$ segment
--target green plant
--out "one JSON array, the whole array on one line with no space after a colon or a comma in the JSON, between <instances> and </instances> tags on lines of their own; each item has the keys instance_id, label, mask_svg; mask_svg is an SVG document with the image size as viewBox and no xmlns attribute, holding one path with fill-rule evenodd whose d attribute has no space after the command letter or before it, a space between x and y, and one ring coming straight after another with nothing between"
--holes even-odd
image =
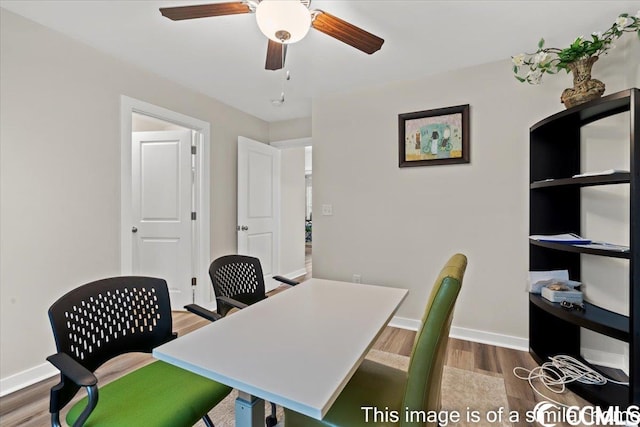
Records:
<instances>
[{"instance_id":1,"label":"green plant","mask_svg":"<svg viewBox=\"0 0 640 427\"><path fill-rule=\"evenodd\" d=\"M583 59L600 55L614 47L613 41L621 37L624 32L636 32L640 40L640 10L633 16L623 12L609 28L604 32L593 32L590 39L581 36L576 38L570 46L564 49L544 47L545 42L544 38L540 39L537 51L533 53L522 53L512 57L513 71L517 80L531 84L539 84L544 73L554 74L563 69L568 72L568 64Z\"/></svg>"}]
</instances>

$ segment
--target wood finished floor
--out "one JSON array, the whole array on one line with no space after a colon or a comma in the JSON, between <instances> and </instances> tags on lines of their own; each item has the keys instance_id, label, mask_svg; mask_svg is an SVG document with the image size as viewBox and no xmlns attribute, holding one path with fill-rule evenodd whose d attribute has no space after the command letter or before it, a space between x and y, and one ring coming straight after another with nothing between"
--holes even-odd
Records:
<instances>
[{"instance_id":1,"label":"wood finished floor","mask_svg":"<svg viewBox=\"0 0 640 427\"><path fill-rule=\"evenodd\" d=\"M517 366L531 368L538 366L528 353L520 351L454 339L449 339L446 366L503 378L509 406L508 410L516 410L523 414L532 409L538 401L545 400L535 395L527 383L514 377L512 373L513 368ZM57 377L39 383L4 397L0 398L0 427L40 427L50 425L48 409L49 389L58 382ZM374 349L409 356L415 336L414 332L391 327L387 327L373 346ZM97 372L100 384L104 384L153 360L150 355L135 354L122 356L102 366ZM181 336L205 325L209 322L187 312L174 312L174 330ZM555 399L566 404L582 406L589 404L569 391L563 395L554 395ZM284 285L272 292L284 291L290 287ZM513 426L528 426L533 425L523 421Z\"/></svg>"}]
</instances>

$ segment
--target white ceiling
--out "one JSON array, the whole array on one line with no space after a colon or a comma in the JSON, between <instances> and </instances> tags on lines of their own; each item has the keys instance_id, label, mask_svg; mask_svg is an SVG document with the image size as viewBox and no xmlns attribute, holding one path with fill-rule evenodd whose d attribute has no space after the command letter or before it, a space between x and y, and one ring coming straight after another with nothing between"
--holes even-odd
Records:
<instances>
[{"instance_id":1,"label":"white ceiling","mask_svg":"<svg viewBox=\"0 0 640 427\"><path fill-rule=\"evenodd\" d=\"M488 1L312 0L311 9L322 9L385 39L382 49L370 56L313 29L305 39L289 47L286 67L291 73L291 80L283 84L283 72L264 70L267 40L259 31L253 14L225 16L174 22L161 16L158 9L162 7L217 2L196 0L92 1L33 1L1 0L0 6L72 37L96 48L267 121L274 121L311 116L312 97L409 79L509 58L513 54L534 50L540 37L545 37L548 46L565 47L577 36L605 30L621 12L637 13L640 1ZM279 97L284 84L287 102L275 107L270 101Z\"/></svg>"}]
</instances>

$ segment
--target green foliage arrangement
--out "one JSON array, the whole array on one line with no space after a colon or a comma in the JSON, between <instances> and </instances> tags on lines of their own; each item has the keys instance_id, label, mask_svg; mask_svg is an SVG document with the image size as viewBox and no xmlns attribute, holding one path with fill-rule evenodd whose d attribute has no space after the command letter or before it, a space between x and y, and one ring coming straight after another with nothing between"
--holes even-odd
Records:
<instances>
[{"instance_id":1,"label":"green foliage arrangement","mask_svg":"<svg viewBox=\"0 0 640 427\"><path fill-rule=\"evenodd\" d=\"M597 57L616 46L612 43L626 32L636 32L640 40L640 10L634 17L625 12L619 16L609 29L604 32L593 32L590 39L582 36L576 38L570 46L563 49L546 47L544 38L540 39L537 51L533 53L522 53L512 57L513 71L517 80L531 84L539 84L544 74L554 74L563 69L569 73L568 64L573 62L591 57Z\"/></svg>"}]
</instances>

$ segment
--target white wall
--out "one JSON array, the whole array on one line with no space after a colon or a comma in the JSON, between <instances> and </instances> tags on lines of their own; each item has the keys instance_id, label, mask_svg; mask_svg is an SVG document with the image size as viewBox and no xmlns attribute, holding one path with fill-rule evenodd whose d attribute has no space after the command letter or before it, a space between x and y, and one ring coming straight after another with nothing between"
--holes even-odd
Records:
<instances>
[{"instance_id":1,"label":"white wall","mask_svg":"<svg viewBox=\"0 0 640 427\"><path fill-rule=\"evenodd\" d=\"M314 174L313 205L333 204L333 216L314 215L314 277L349 280L355 272L367 283L408 288L410 293L398 312L398 316L416 320L420 318L437 272L452 253L461 252L469 257L467 273L454 320L454 328L465 328L512 337L523 345L528 335L528 299L524 289L528 268L529 126L564 108L558 101L563 88L571 86L571 78L563 73L555 76L546 76L541 86L519 84L512 76L510 60L493 63L345 94L337 94L315 99L313 104ZM470 126L471 164L405 168L398 168L398 114L451 106L470 103ZM639 84L638 66L640 48L634 33L594 66L594 76L606 82L608 94Z\"/></svg>"},{"instance_id":2,"label":"white wall","mask_svg":"<svg viewBox=\"0 0 640 427\"><path fill-rule=\"evenodd\" d=\"M132 113L132 131L135 132L158 131L183 130L187 129L187 128L149 116L141 114L136 113Z\"/></svg>"},{"instance_id":3,"label":"white wall","mask_svg":"<svg viewBox=\"0 0 640 427\"><path fill-rule=\"evenodd\" d=\"M305 178L304 163L305 151L304 147L281 148L281 242L280 273L290 278L294 278L305 274Z\"/></svg>"},{"instance_id":4,"label":"white wall","mask_svg":"<svg viewBox=\"0 0 640 427\"><path fill-rule=\"evenodd\" d=\"M0 377L5 380L35 367L46 366L45 358L55 349L46 313L50 304L67 291L87 281L120 274L119 218L120 212L120 95L125 95L206 121L211 122L211 237L213 257L236 251L236 143L238 134L264 141L269 140L269 128L267 123L152 74L133 67L3 9L1 16L0 105L0 250L1 254L0 283Z\"/></svg>"},{"instance_id":5,"label":"white wall","mask_svg":"<svg viewBox=\"0 0 640 427\"><path fill-rule=\"evenodd\" d=\"M275 122L271 122L269 126L270 139L268 140L271 142L311 137L311 117L300 118Z\"/></svg>"}]
</instances>

